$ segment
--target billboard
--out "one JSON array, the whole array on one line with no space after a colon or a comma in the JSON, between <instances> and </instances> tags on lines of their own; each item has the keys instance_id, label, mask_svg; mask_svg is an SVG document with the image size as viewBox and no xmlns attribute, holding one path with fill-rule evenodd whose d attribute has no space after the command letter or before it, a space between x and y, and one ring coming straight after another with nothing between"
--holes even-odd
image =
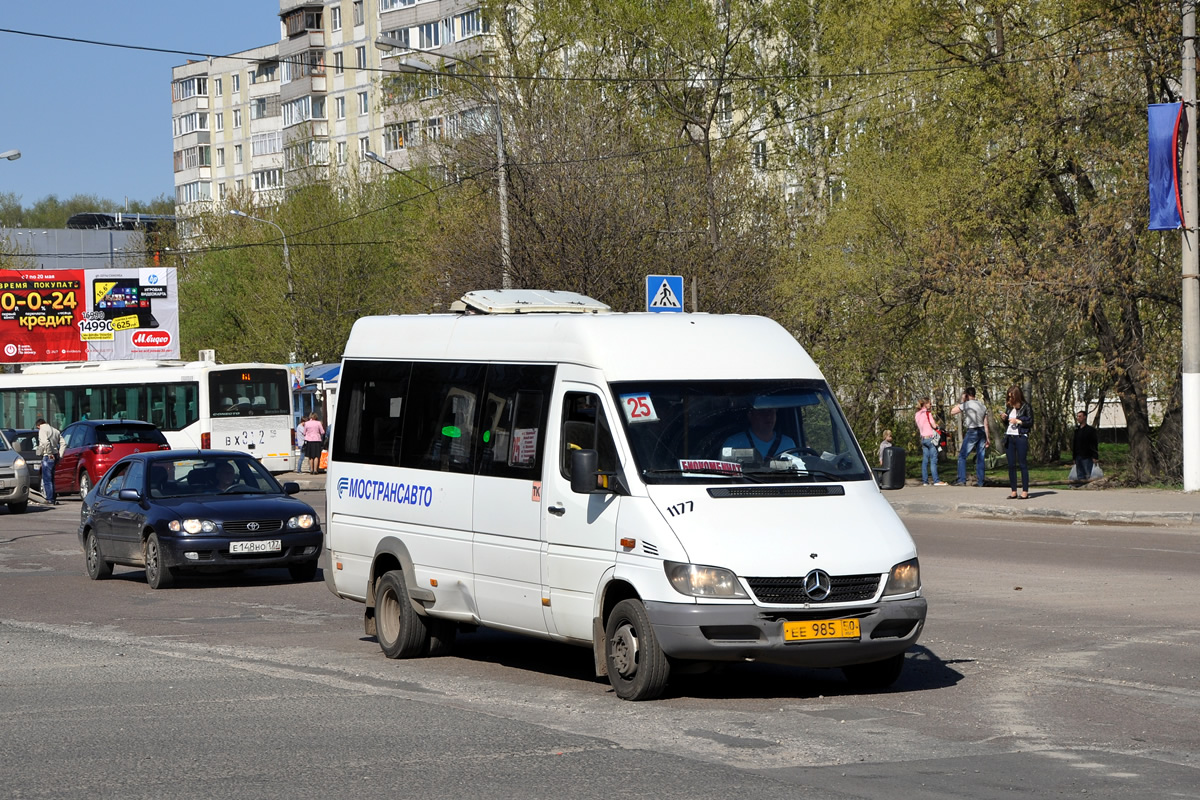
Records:
<instances>
[{"instance_id":1,"label":"billboard","mask_svg":"<svg viewBox=\"0 0 1200 800\"><path fill-rule=\"evenodd\" d=\"M5 270L0 273L0 363L26 363L179 358L179 318L176 273L174 268L159 267L136 269L70 270Z\"/></svg>"}]
</instances>

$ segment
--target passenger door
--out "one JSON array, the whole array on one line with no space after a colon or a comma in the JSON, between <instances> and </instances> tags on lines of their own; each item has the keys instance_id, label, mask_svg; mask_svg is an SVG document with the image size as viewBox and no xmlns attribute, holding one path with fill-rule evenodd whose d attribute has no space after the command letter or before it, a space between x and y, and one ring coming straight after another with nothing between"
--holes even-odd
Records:
<instances>
[{"instance_id":1,"label":"passenger door","mask_svg":"<svg viewBox=\"0 0 1200 800\"><path fill-rule=\"evenodd\" d=\"M598 452L600 472L616 473L621 470L621 458L609 421L612 417L604 392L598 387L584 383L564 382L558 388L552 410L557 423L551 440L554 457L548 459L543 471L542 512L544 551L544 579L547 584L552 631L570 638L588 641L592 640L592 620L595 609L595 592L604 573L615 564L616 542L616 522L621 498L615 491L600 491L590 494L576 494L571 489L571 452L580 449L594 449Z\"/></svg>"}]
</instances>

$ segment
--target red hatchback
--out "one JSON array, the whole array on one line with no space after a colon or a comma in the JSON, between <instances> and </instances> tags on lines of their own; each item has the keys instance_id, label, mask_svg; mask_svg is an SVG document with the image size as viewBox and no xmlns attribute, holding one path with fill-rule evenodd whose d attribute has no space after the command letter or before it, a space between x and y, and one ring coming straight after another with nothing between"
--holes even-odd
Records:
<instances>
[{"instance_id":1,"label":"red hatchback","mask_svg":"<svg viewBox=\"0 0 1200 800\"><path fill-rule=\"evenodd\" d=\"M83 420L67 426L62 433L65 449L55 468L55 489L60 494L78 493L85 496L115 462L128 455L141 452L171 449L165 437L151 422L115 419L111 420Z\"/></svg>"}]
</instances>

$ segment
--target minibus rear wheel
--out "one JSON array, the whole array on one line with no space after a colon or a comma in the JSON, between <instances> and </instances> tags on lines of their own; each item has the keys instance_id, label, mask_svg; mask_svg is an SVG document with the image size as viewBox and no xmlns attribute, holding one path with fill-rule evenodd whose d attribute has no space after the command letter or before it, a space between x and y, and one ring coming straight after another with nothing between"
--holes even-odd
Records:
<instances>
[{"instance_id":1,"label":"minibus rear wheel","mask_svg":"<svg viewBox=\"0 0 1200 800\"><path fill-rule=\"evenodd\" d=\"M627 599L618 603L610 614L606 627L606 656L608 677L617 695L626 700L650 700L662 695L669 677L670 663L658 643L644 606L639 600Z\"/></svg>"},{"instance_id":2,"label":"minibus rear wheel","mask_svg":"<svg viewBox=\"0 0 1200 800\"><path fill-rule=\"evenodd\" d=\"M376 623L377 639L385 656L395 659L420 657L429 653L430 635L424 621L412 607L401 570L390 570L379 579L376 589Z\"/></svg>"}]
</instances>

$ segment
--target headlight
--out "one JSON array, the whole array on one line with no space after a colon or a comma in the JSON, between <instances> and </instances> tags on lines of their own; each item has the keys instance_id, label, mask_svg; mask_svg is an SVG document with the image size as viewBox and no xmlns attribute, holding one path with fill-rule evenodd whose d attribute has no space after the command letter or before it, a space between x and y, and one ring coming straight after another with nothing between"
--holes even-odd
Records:
<instances>
[{"instance_id":1,"label":"headlight","mask_svg":"<svg viewBox=\"0 0 1200 800\"><path fill-rule=\"evenodd\" d=\"M168 528L173 532L184 532L188 534L208 533L212 533L217 530L217 526L213 521L196 519L177 520L173 520L168 523Z\"/></svg>"},{"instance_id":2,"label":"headlight","mask_svg":"<svg viewBox=\"0 0 1200 800\"><path fill-rule=\"evenodd\" d=\"M908 594L916 592L921 588L919 560L915 558L896 565L892 568L884 592L884 596Z\"/></svg>"},{"instance_id":3,"label":"headlight","mask_svg":"<svg viewBox=\"0 0 1200 800\"><path fill-rule=\"evenodd\" d=\"M672 586L682 594L689 596L723 598L748 598L733 572L721 568L673 562L664 562L667 577Z\"/></svg>"},{"instance_id":4,"label":"headlight","mask_svg":"<svg viewBox=\"0 0 1200 800\"><path fill-rule=\"evenodd\" d=\"M287 522L287 528L292 529L308 529L314 526L315 522L313 515L307 514L303 514L290 518Z\"/></svg>"}]
</instances>

